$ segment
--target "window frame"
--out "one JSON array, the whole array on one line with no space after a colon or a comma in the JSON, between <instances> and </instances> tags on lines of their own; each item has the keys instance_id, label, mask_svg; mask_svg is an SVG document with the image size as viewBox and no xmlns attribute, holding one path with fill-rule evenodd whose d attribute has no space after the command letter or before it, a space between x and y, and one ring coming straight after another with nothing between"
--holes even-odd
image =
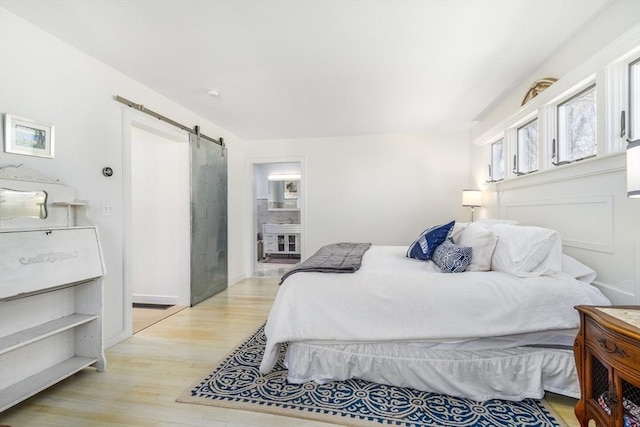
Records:
<instances>
[{"instance_id":1,"label":"window frame","mask_svg":"<svg viewBox=\"0 0 640 427\"><path fill-rule=\"evenodd\" d=\"M598 93L598 86L595 81L576 91L571 92L571 94L563 97L554 105L555 115L555 122L554 137L552 143L551 165L555 166L560 166L576 162L595 157L598 155L598 107L597 103ZM591 91L593 92L594 102L594 131L595 153L590 155L574 159L562 160L560 155L562 151L561 130L561 107ZM564 151L569 151L568 147L571 141L565 141Z\"/></svg>"},{"instance_id":2,"label":"window frame","mask_svg":"<svg viewBox=\"0 0 640 427\"><path fill-rule=\"evenodd\" d=\"M540 158L539 154L540 150L539 144L540 140L540 129L538 116L535 116L522 124L514 127L515 132L514 151L514 156L513 158L514 162L512 172L515 176L520 176L530 174L536 172L540 169ZM536 127L535 154L535 168L530 170L522 171L521 167L523 163L521 155L520 132L523 129L529 126L535 122Z\"/></svg>"},{"instance_id":3,"label":"window frame","mask_svg":"<svg viewBox=\"0 0 640 427\"><path fill-rule=\"evenodd\" d=\"M505 140L504 135L498 138L494 138L492 143L487 144L487 147L485 157L488 169L487 171L488 173L487 178L484 182L491 183L503 181L506 177L505 168ZM502 147L502 154L501 158L502 166L502 177L495 179L494 174L495 171L494 166L494 147L501 143Z\"/></svg>"},{"instance_id":4,"label":"window frame","mask_svg":"<svg viewBox=\"0 0 640 427\"><path fill-rule=\"evenodd\" d=\"M631 143L640 139L640 56L633 58L625 63L626 69L626 97L627 95L626 109L622 111L620 137L625 139L625 143ZM632 77L632 67L637 67L638 77L636 81ZM633 97L634 93L634 89L636 89L635 93L637 99ZM625 119L625 110L627 114ZM636 87L634 87L634 82Z\"/></svg>"},{"instance_id":5,"label":"window frame","mask_svg":"<svg viewBox=\"0 0 640 427\"><path fill-rule=\"evenodd\" d=\"M629 132L629 128L634 127L630 124L632 111L632 90L631 67L640 61L640 46L629 51L607 66L605 70L605 82L607 86L607 91L605 100L608 110L605 121L607 144L606 146L607 152L615 152L624 151L628 143L628 139L632 137ZM640 127L637 132L640 137Z\"/></svg>"}]
</instances>

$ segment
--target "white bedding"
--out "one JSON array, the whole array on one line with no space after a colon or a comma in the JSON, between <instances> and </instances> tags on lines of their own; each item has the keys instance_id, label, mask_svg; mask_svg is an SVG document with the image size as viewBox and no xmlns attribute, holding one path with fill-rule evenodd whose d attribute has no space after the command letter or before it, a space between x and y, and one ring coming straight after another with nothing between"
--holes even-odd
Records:
<instances>
[{"instance_id":1,"label":"white bedding","mask_svg":"<svg viewBox=\"0 0 640 427\"><path fill-rule=\"evenodd\" d=\"M374 246L363 256L362 268L353 274L335 273L297 273L287 278L278 293L265 328L267 343L260 371L267 374L277 362L279 344L286 342L316 341L361 342L427 341L456 342L486 337L496 337L540 331L573 329L579 326L579 317L573 306L583 304L608 305L609 301L595 288L562 273L547 276L520 278L501 272L468 272L444 275L434 263L405 258L406 247Z\"/></svg>"},{"instance_id":2,"label":"white bedding","mask_svg":"<svg viewBox=\"0 0 640 427\"><path fill-rule=\"evenodd\" d=\"M460 340L451 340L446 342L429 340L413 341L407 343L413 347L428 349L441 350L476 351L501 349L533 345L551 347L573 347L578 330L578 328L549 331L532 332L521 334L508 335L499 337L489 337ZM305 340L304 343L321 345L330 344L344 344L344 341L310 340Z\"/></svg>"},{"instance_id":3,"label":"white bedding","mask_svg":"<svg viewBox=\"0 0 640 427\"><path fill-rule=\"evenodd\" d=\"M307 342L295 342L289 344L284 363L288 370L287 378L289 382L298 384L310 381L321 383L358 378L372 382L472 399L479 401L491 399L521 400L527 398L542 398L547 391L575 398L579 397L579 385L572 347L565 349L530 347L517 347L495 350L436 350L403 343L389 343L315 344Z\"/></svg>"}]
</instances>

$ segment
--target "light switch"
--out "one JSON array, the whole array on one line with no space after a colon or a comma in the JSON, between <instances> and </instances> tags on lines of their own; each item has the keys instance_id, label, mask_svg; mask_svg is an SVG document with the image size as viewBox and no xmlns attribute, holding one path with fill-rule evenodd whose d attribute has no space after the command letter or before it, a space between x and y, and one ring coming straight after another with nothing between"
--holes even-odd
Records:
<instances>
[{"instance_id":1,"label":"light switch","mask_svg":"<svg viewBox=\"0 0 640 427\"><path fill-rule=\"evenodd\" d=\"M102 216L113 216L114 214L114 209L112 204L108 202L102 202Z\"/></svg>"}]
</instances>

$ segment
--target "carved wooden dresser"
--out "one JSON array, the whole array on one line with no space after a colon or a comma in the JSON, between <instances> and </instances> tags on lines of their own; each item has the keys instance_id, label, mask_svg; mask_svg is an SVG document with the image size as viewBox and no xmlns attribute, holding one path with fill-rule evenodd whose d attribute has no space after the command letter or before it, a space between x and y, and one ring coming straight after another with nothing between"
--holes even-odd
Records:
<instances>
[{"instance_id":1,"label":"carved wooden dresser","mask_svg":"<svg viewBox=\"0 0 640 427\"><path fill-rule=\"evenodd\" d=\"M582 427L588 426L589 420L595 420L597 426L623 427L640 425L640 306L617 306L607 307L577 306L581 319L581 327L574 346L575 356L581 391L581 398L574 410Z\"/></svg>"}]
</instances>

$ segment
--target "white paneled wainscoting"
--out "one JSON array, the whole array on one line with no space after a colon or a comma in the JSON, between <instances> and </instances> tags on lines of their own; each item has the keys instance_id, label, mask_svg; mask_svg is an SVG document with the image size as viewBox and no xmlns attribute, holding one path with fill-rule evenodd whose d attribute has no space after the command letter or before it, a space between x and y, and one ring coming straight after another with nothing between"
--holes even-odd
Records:
<instances>
[{"instance_id":1,"label":"white paneled wainscoting","mask_svg":"<svg viewBox=\"0 0 640 427\"><path fill-rule=\"evenodd\" d=\"M628 198L625 191L625 157L623 153L602 158L589 160L548 172L519 177L511 180L490 185L485 191L493 197L491 203L495 208L497 217L517 220L520 225L534 225L556 229L562 236L564 252L593 268L599 274L594 283L615 304L640 304L640 204L638 200Z\"/></svg>"}]
</instances>

